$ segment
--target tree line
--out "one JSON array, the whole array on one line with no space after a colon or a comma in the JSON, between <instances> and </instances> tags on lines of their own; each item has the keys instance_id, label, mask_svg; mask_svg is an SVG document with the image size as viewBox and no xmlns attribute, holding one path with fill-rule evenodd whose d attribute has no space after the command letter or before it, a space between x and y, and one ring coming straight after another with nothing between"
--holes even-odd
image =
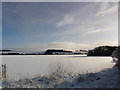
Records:
<instances>
[{"instance_id":1,"label":"tree line","mask_svg":"<svg viewBox=\"0 0 120 90\"><path fill-rule=\"evenodd\" d=\"M89 50L87 56L111 56L113 52L117 47L118 46L98 46L100 47L96 47L92 50Z\"/></svg>"}]
</instances>

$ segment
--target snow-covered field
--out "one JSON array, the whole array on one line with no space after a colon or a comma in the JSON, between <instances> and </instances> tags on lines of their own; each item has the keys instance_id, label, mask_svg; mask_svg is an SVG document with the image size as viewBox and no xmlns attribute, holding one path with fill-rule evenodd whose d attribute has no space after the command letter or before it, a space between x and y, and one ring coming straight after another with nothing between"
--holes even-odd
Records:
<instances>
[{"instance_id":1,"label":"snow-covered field","mask_svg":"<svg viewBox=\"0 0 120 90\"><path fill-rule=\"evenodd\" d=\"M20 56L18 55L14 56L16 55L10 56L12 55L4 55L6 56L2 56L2 62L3 64L7 64L8 70L7 69L8 73L10 79L14 78L18 79L19 78L31 77L39 75L47 75L51 73L56 66L56 65L59 61L62 65L62 67L67 68L68 73L70 73L72 72L74 74L80 73L79 74L83 73L92 72L96 72L102 70L106 68L111 68L113 65L113 63L111 63L112 59L111 57L89 57L82 55L84 56L78 55L34 55L36 56L32 55L20 55Z\"/></svg>"}]
</instances>

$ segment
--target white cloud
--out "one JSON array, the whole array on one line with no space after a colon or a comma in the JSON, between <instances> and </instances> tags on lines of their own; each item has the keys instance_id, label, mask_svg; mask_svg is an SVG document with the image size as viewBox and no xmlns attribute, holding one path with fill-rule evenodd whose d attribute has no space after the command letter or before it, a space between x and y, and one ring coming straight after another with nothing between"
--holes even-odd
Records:
<instances>
[{"instance_id":1,"label":"white cloud","mask_svg":"<svg viewBox=\"0 0 120 90\"><path fill-rule=\"evenodd\" d=\"M88 34L92 34L96 33L103 32L111 30L110 28L104 28L102 29L98 28L100 29L96 29L93 27L89 29L90 30L85 33Z\"/></svg>"},{"instance_id":2,"label":"white cloud","mask_svg":"<svg viewBox=\"0 0 120 90\"><path fill-rule=\"evenodd\" d=\"M101 10L104 10L108 8L109 7L109 3L107 2L103 3L101 5Z\"/></svg>"},{"instance_id":3,"label":"white cloud","mask_svg":"<svg viewBox=\"0 0 120 90\"><path fill-rule=\"evenodd\" d=\"M96 14L96 16L104 16L104 15L113 13L118 10L118 8L117 4L111 7L108 6L110 6L108 2L104 2L106 3L102 3L100 7L100 9Z\"/></svg>"},{"instance_id":4,"label":"white cloud","mask_svg":"<svg viewBox=\"0 0 120 90\"><path fill-rule=\"evenodd\" d=\"M84 49L88 49L93 48L93 46L89 44L80 43L70 42L51 42L49 43L43 43L31 44L20 47L16 47L18 49L16 50L30 51L44 51L48 49L60 49L71 50L75 51L73 50ZM15 49L15 47L13 48Z\"/></svg>"},{"instance_id":5,"label":"white cloud","mask_svg":"<svg viewBox=\"0 0 120 90\"><path fill-rule=\"evenodd\" d=\"M98 46L105 45L118 45L118 43L114 42L111 43L111 42L106 41L105 43L101 42L97 43L99 42L93 43L94 42L88 43L82 43L68 42L56 42L44 43L30 44L23 47L19 47L19 49L17 46L17 50L28 51L44 51L48 49L59 49L72 50L72 51L77 50L83 49L88 50L92 49ZM15 47L14 48L15 50Z\"/></svg>"},{"instance_id":6,"label":"white cloud","mask_svg":"<svg viewBox=\"0 0 120 90\"><path fill-rule=\"evenodd\" d=\"M63 17L63 19L57 23L57 27L60 27L71 24L75 21L75 16L67 14Z\"/></svg>"}]
</instances>

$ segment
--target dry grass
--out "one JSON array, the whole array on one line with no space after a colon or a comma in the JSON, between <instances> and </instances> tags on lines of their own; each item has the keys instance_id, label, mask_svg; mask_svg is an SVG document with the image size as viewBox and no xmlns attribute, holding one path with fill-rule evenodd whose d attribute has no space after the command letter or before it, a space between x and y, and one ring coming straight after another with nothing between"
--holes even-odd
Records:
<instances>
[{"instance_id":1,"label":"dry grass","mask_svg":"<svg viewBox=\"0 0 120 90\"><path fill-rule=\"evenodd\" d=\"M6 64L2 64L1 69L2 69L1 72L1 79L3 80L7 80L8 78L7 69L7 65Z\"/></svg>"},{"instance_id":2,"label":"dry grass","mask_svg":"<svg viewBox=\"0 0 120 90\"><path fill-rule=\"evenodd\" d=\"M68 74L71 74L72 70L72 66L70 65L66 66L66 64L61 60L57 60L55 61L49 65L48 71L50 74L51 75L54 77L57 77L55 76L60 77L61 77Z\"/></svg>"}]
</instances>

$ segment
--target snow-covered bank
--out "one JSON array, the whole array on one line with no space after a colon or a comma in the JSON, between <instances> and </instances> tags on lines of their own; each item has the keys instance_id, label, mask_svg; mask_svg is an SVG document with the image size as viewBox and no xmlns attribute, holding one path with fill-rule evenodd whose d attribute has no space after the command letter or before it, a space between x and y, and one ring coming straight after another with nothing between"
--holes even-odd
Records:
<instances>
[{"instance_id":1,"label":"snow-covered bank","mask_svg":"<svg viewBox=\"0 0 120 90\"><path fill-rule=\"evenodd\" d=\"M100 72L95 73L81 74L76 74L72 75L74 74L64 75L53 75L53 74L42 77L40 76L31 78L27 78L16 80L4 80L2 84L3 84L3 89L4 87L7 88L120 88L119 72L118 68L114 66L114 67L107 69L104 70Z\"/></svg>"}]
</instances>

